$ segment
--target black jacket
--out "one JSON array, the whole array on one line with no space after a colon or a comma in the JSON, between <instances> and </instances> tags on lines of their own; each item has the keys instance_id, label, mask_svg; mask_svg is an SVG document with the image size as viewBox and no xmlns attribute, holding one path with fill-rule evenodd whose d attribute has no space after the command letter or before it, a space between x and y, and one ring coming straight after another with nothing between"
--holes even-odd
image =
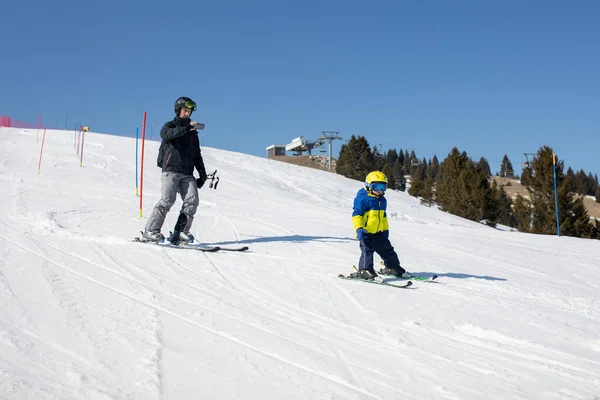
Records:
<instances>
[{"instance_id":1,"label":"black jacket","mask_svg":"<svg viewBox=\"0 0 600 400\"><path fill-rule=\"evenodd\" d=\"M201 178L206 179L206 172L199 144L198 132L191 127L189 118L184 119L178 117L173 120L165 123L161 130L160 135L162 139L157 160L157 165L162 168L162 172L175 172L193 176L194 166L199 173Z\"/></svg>"}]
</instances>

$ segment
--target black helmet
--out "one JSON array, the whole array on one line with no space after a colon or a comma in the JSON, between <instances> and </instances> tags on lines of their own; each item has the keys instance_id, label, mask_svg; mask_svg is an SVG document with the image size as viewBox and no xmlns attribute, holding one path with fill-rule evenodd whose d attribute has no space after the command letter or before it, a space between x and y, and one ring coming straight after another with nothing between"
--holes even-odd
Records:
<instances>
[{"instance_id":1,"label":"black helmet","mask_svg":"<svg viewBox=\"0 0 600 400\"><path fill-rule=\"evenodd\" d=\"M197 110L197 106L195 102L189 98L187 97L181 97L176 100L174 108L175 112L176 115L179 116L179 112L182 107L183 107L193 110L191 111L195 111Z\"/></svg>"}]
</instances>

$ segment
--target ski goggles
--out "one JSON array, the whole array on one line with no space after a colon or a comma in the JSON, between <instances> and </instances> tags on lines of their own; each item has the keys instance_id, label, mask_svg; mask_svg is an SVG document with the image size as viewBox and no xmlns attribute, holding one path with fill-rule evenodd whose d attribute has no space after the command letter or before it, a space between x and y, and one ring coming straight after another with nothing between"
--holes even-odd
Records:
<instances>
[{"instance_id":1,"label":"ski goggles","mask_svg":"<svg viewBox=\"0 0 600 400\"><path fill-rule=\"evenodd\" d=\"M386 191L387 187L387 184L383 182L374 182L370 184L369 187L373 192L382 192Z\"/></svg>"},{"instance_id":2,"label":"ski goggles","mask_svg":"<svg viewBox=\"0 0 600 400\"><path fill-rule=\"evenodd\" d=\"M191 100L187 100L183 106L183 107L193 110L191 111L195 111L197 110L197 106L195 102Z\"/></svg>"}]
</instances>

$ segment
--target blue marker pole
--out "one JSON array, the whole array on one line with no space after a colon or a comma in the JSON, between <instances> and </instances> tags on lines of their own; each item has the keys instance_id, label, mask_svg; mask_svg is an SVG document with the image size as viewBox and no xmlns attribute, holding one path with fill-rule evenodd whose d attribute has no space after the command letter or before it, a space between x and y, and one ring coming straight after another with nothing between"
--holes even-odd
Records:
<instances>
[{"instance_id":1,"label":"blue marker pole","mask_svg":"<svg viewBox=\"0 0 600 400\"><path fill-rule=\"evenodd\" d=\"M136 126L136 195L137 197L139 193L138 192L138 149L139 131L139 126Z\"/></svg>"},{"instance_id":2,"label":"blue marker pole","mask_svg":"<svg viewBox=\"0 0 600 400\"><path fill-rule=\"evenodd\" d=\"M555 204L556 212L556 216L557 232L559 238L560 236L560 224L559 220L558 199L557 190L556 169L556 156L557 155L553 154L553 165L554 185Z\"/></svg>"}]
</instances>

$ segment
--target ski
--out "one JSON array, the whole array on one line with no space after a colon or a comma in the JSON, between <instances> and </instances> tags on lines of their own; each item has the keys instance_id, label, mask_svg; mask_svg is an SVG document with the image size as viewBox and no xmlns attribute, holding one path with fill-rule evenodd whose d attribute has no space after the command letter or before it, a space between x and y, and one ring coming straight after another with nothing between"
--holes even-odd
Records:
<instances>
[{"instance_id":1,"label":"ski","mask_svg":"<svg viewBox=\"0 0 600 400\"><path fill-rule=\"evenodd\" d=\"M428 277L422 276L414 276L405 278L403 277L399 277L394 275L382 273L382 269L381 269L376 273L379 275L383 276L392 277L405 280L411 280L425 282L433 282L438 276L434 274L434 275ZM381 265L385 267L385 265L383 261L381 261ZM353 267L356 269L355 265Z\"/></svg>"},{"instance_id":2,"label":"ski","mask_svg":"<svg viewBox=\"0 0 600 400\"><path fill-rule=\"evenodd\" d=\"M411 281L411 280L425 282L433 282L438 277L437 275L433 275L429 277L423 276L402 277L397 276L389 274L385 274L381 272L381 270L376 272L378 275L388 277Z\"/></svg>"},{"instance_id":3,"label":"ski","mask_svg":"<svg viewBox=\"0 0 600 400\"><path fill-rule=\"evenodd\" d=\"M393 284L386 281L382 279L380 281L379 279L369 280L358 278L354 278L342 274L338 274L338 278L348 280L374 284L391 287L396 288L405 289L403 288L408 288L412 285L412 281L406 281L401 284Z\"/></svg>"},{"instance_id":4,"label":"ski","mask_svg":"<svg viewBox=\"0 0 600 400\"><path fill-rule=\"evenodd\" d=\"M194 240L186 243L184 243L190 246L197 246L214 248L218 246L219 250L226 251L239 252L243 252L249 250L248 246L239 247L239 248L226 247L222 247L217 245L212 246L206 245L202 245ZM186 221L183 219L184 214L180 214L180 218L181 220L182 218L184 223ZM172 237L173 233L174 232L170 232L170 236L168 237ZM182 224L179 220L178 223L180 225Z\"/></svg>"},{"instance_id":5,"label":"ski","mask_svg":"<svg viewBox=\"0 0 600 400\"><path fill-rule=\"evenodd\" d=\"M185 249L195 250L205 252L216 252L222 250L219 246L206 246L198 245L187 243L176 244L172 244L169 242L163 242L165 243L160 243L158 244L164 247L165 247Z\"/></svg>"},{"instance_id":6,"label":"ski","mask_svg":"<svg viewBox=\"0 0 600 400\"><path fill-rule=\"evenodd\" d=\"M242 247L236 248L220 247L220 250L223 251L224 251L243 252L249 250L249 248L248 246L244 246Z\"/></svg>"},{"instance_id":7,"label":"ski","mask_svg":"<svg viewBox=\"0 0 600 400\"><path fill-rule=\"evenodd\" d=\"M164 247L183 249L188 249L200 251L205 252L216 252L223 249L218 246L205 246L193 244L185 243L177 244L177 245L169 243L168 241L158 242L143 240L138 237L133 239L133 242L144 243L148 243Z\"/></svg>"}]
</instances>

